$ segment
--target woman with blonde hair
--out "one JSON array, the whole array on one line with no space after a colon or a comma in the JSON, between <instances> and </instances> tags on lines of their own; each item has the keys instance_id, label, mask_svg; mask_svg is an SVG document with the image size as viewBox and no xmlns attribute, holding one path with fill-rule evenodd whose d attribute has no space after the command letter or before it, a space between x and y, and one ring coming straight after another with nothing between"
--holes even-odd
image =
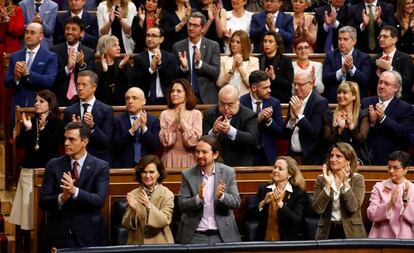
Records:
<instances>
[{"instance_id":1,"label":"woman with blonde hair","mask_svg":"<svg viewBox=\"0 0 414 253\"><path fill-rule=\"evenodd\" d=\"M397 9L395 15L397 23L396 29L397 28L399 32L399 38L397 44L397 49L403 52L410 54L414 54L414 0L401 0L397 2Z\"/></svg>"},{"instance_id":2,"label":"woman with blonde hair","mask_svg":"<svg viewBox=\"0 0 414 253\"><path fill-rule=\"evenodd\" d=\"M258 201L257 205L253 207L259 218L259 226L257 231L256 240L276 241L277 240L298 240L301 230L302 221L307 200L307 196L305 190L305 181L295 160L288 156L279 156L276 160L271 175L271 182L266 184L260 185L259 189L256 195Z\"/></svg>"},{"instance_id":3,"label":"woman with blonde hair","mask_svg":"<svg viewBox=\"0 0 414 253\"><path fill-rule=\"evenodd\" d=\"M97 8L97 16L99 31L100 36L109 34L117 37L120 43L121 53L132 54L135 46L135 43L131 37L131 28L133 20L137 13L136 6L129 0L108 0L106 1L102 1Z\"/></svg>"},{"instance_id":4,"label":"woman with blonde hair","mask_svg":"<svg viewBox=\"0 0 414 253\"><path fill-rule=\"evenodd\" d=\"M240 96L250 92L249 77L250 73L255 70L259 70L259 63L258 58L251 55L251 43L248 35L246 31L241 30L237 30L231 35L230 42L230 56L225 55L220 58L221 61L220 66L220 73L219 77L217 81L217 86L220 88L225 85L229 84L233 85L238 88Z\"/></svg>"},{"instance_id":5,"label":"woman with blonde hair","mask_svg":"<svg viewBox=\"0 0 414 253\"><path fill-rule=\"evenodd\" d=\"M322 174L317 177L314 188L314 200L312 204L314 211L320 215L320 219L316 234L316 240L333 239L358 238L366 238L366 232L361 213L361 208L365 195L365 188L364 177L357 172L358 163L356 153L350 144L342 142L338 142L331 147L328 153L325 164L322 167Z\"/></svg>"},{"instance_id":6,"label":"woman with blonde hair","mask_svg":"<svg viewBox=\"0 0 414 253\"><path fill-rule=\"evenodd\" d=\"M369 122L368 111L367 109L361 110L359 87L357 83L349 81L344 81L338 86L337 95L337 106L333 112L327 111L324 116L324 139L328 146L330 146L337 142L345 142L350 144L356 152L358 157L362 162L364 164L370 164L370 160L367 146L365 142L370 128Z\"/></svg>"}]
</instances>

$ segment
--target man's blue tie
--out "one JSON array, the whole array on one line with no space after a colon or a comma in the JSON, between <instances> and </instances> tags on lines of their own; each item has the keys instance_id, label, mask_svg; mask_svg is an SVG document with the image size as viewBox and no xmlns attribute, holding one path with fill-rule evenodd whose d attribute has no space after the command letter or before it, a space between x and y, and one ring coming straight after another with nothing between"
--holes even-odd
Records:
<instances>
[{"instance_id":1,"label":"man's blue tie","mask_svg":"<svg viewBox=\"0 0 414 253\"><path fill-rule=\"evenodd\" d=\"M35 3L35 11L36 13L40 13L40 9L41 3Z\"/></svg>"},{"instance_id":2,"label":"man's blue tie","mask_svg":"<svg viewBox=\"0 0 414 253\"><path fill-rule=\"evenodd\" d=\"M199 92L198 76L197 73L195 66L195 57L197 46L194 45L192 48L193 48L192 62L191 77L191 82L194 92L194 93L198 94Z\"/></svg>"},{"instance_id":3,"label":"man's blue tie","mask_svg":"<svg viewBox=\"0 0 414 253\"><path fill-rule=\"evenodd\" d=\"M141 157L141 145L139 135L140 131L139 130L135 132L134 149L134 160L137 164L138 163ZM136 115L132 115L131 118L134 122L138 117Z\"/></svg>"}]
</instances>

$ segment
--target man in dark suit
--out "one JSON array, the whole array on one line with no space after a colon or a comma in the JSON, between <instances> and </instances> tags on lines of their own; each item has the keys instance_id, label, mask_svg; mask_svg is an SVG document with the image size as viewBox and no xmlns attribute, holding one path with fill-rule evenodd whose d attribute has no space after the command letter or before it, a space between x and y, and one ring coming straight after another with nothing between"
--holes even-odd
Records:
<instances>
[{"instance_id":1,"label":"man in dark suit","mask_svg":"<svg viewBox=\"0 0 414 253\"><path fill-rule=\"evenodd\" d=\"M317 8L315 10L315 17L318 24L317 45L316 52L321 53L326 53L335 49L338 48L338 30L347 24L349 16L349 7L346 5L344 0L332 0L331 3Z\"/></svg>"},{"instance_id":2,"label":"man in dark suit","mask_svg":"<svg viewBox=\"0 0 414 253\"><path fill-rule=\"evenodd\" d=\"M58 5L61 6L61 10L69 10L70 8L70 3L71 1L76 2L83 1L85 2L84 6L84 10L87 11L96 11L97 7L101 1L99 0L62 0L58 0L62 3Z\"/></svg>"},{"instance_id":3,"label":"man in dark suit","mask_svg":"<svg viewBox=\"0 0 414 253\"><path fill-rule=\"evenodd\" d=\"M368 136L367 141L370 155L374 165L383 165L387 164L389 154L396 150L407 151L409 135L412 131L414 112L413 106L398 98L401 96L402 80L401 76L396 70L383 71L379 79L377 89L377 96L368 97L361 100L361 109L368 108L371 127Z\"/></svg>"},{"instance_id":4,"label":"man in dark suit","mask_svg":"<svg viewBox=\"0 0 414 253\"><path fill-rule=\"evenodd\" d=\"M53 34L53 40L55 45L60 43L65 42L65 29L66 21L71 17L77 16L83 21L84 25L84 32L81 37L82 44L93 49L96 48L97 42L99 37L98 32L98 25L96 16L89 14L87 10L84 9L86 0L68 0L69 8L68 12L58 14L55 25L55 30ZM86 1L89 2L94 2L92 1Z\"/></svg>"},{"instance_id":5,"label":"man in dark suit","mask_svg":"<svg viewBox=\"0 0 414 253\"><path fill-rule=\"evenodd\" d=\"M82 121L91 129L91 133L87 150L89 153L99 158L109 162L111 161L110 145L111 141L113 126L112 107L105 104L96 99L94 95L98 81L98 76L93 72L89 70L78 72L77 83L77 93L80 101L66 108L64 112L64 119L66 123L72 121Z\"/></svg>"},{"instance_id":6,"label":"man in dark suit","mask_svg":"<svg viewBox=\"0 0 414 253\"><path fill-rule=\"evenodd\" d=\"M274 165L277 154L278 156L277 149L276 140L282 136L283 130L280 101L275 98L270 96L271 89L270 88L270 80L266 72L259 70L255 70L249 75L250 93L241 96L240 103L244 106L256 112L257 116L257 122L259 129L259 139L258 148L255 157L254 165Z\"/></svg>"},{"instance_id":7,"label":"man in dark suit","mask_svg":"<svg viewBox=\"0 0 414 253\"><path fill-rule=\"evenodd\" d=\"M138 86L142 88L149 104L167 104L167 98L164 96L168 94L168 88L174 78L175 71L173 70L177 69L177 61L174 54L160 49L160 45L164 40L164 33L161 27L152 27L147 30L145 38L147 49L135 56L134 61L134 69L135 79L138 84Z\"/></svg>"},{"instance_id":8,"label":"man in dark suit","mask_svg":"<svg viewBox=\"0 0 414 253\"><path fill-rule=\"evenodd\" d=\"M142 156L149 154L155 154L159 147L159 138L160 124L158 118L149 114L142 108L145 104L146 100L143 92L140 88L132 87L125 93L126 108L127 112L121 114L114 118L114 131L112 143L113 158L112 165L113 167L124 168L134 167L138 162Z\"/></svg>"},{"instance_id":9,"label":"man in dark suit","mask_svg":"<svg viewBox=\"0 0 414 253\"><path fill-rule=\"evenodd\" d=\"M241 201L235 177L235 173L234 169L220 162L220 143L215 137L209 136L202 136L198 141L196 148L196 155L197 165L182 172L182 181L180 187L179 194L178 207L182 212L181 219L176 238L177 241L184 244L193 244L200 243L213 245L220 242L235 242L240 241L240 237L237 225L234 217L233 210L239 208Z\"/></svg>"},{"instance_id":10,"label":"man in dark suit","mask_svg":"<svg viewBox=\"0 0 414 253\"><path fill-rule=\"evenodd\" d=\"M240 104L238 89L232 85L226 85L219 91L219 101L218 105L204 111L203 120L203 134L217 137L223 149L222 154L225 163L231 166L249 166L253 165L259 136L256 113Z\"/></svg>"},{"instance_id":11,"label":"man in dark suit","mask_svg":"<svg viewBox=\"0 0 414 253\"><path fill-rule=\"evenodd\" d=\"M268 0L264 2L264 11L254 14L251 19L250 36L251 39L254 44L254 52L259 54L260 50L260 43L262 39L263 34L268 30L274 31L280 34L283 40L284 44L285 52L292 52L291 46L293 41L294 34L293 17L290 15L286 14L282 11L280 9L283 3L283 0Z\"/></svg>"},{"instance_id":12,"label":"man in dark suit","mask_svg":"<svg viewBox=\"0 0 414 253\"><path fill-rule=\"evenodd\" d=\"M369 78L371 74L371 61L370 56L353 47L357 43L356 30L350 26L344 26L339 30L338 39L338 49L337 49L326 54L323 65L323 69L322 80L325 86L324 97L327 98L330 103L337 103L337 88L342 81L353 81L358 83L360 89L361 97L365 96L365 90L367 89L369 82Z\"/></svg>"},{"instance_id":13,"label":"man in dark suit","mask_svg":"<svg viewBox=\"0 0 414 253\"><path fill-rule=\"evenodd\" d=\"M396 22L392 5L378 0L364 0L363 2L353 5L350 9L350 19L348 25L353 26L357 30L358 34L358 43L356 46L357 48L366 53L376 53L380 52L380 48L377 40L381 27L385 25L396 26Z\"/></svg>"},{"instance_id":14,"label":"man in dark suit","mask_svg":"<svg viewBox=\"0 0 414 253\"><path fill-rule=\"evenodd\" d=\"M293 85L294 85L295 96L290 97L289 110L285 124L285 136L290 140L289 145L289 154L300 164L321 164L324 157L325 149L323 143L323 115L328 109L328 101L313 90L314 80L312 72L301 70L295 74Z\"/></svg>"},{"instance_id":15,"label":"man in dark suit","mask_svg":"<svg viewBox=\"0 0 414 253\"><path fill-rule=\"evenodd\" d=\"M208 39L203 36L203 31L207 22L206 18L201 12L195 12L190 15L187 24L188 38L180 41L174 44L173 49L174 54L179 61L178 75L184 77L190 82L197 97L200 103L207 104L214 104L218 103L216 82L220 72L220 51L218 43Z\"/></svg>"},{"instance_id":16,"label":"man in dark suit","mask_svg":"<svg viewBox=\"0 0 414 253\"><path fill-rule=\"evenodd\" d=\"M76 16L70 18L66 21L64 34L66 41L52 47L51 51L55 52L58 56L58 74L54 85L53 90L58 100L59 106L67 106L76 102L77 101L76 90L76 84L77 72L84 70L94 70L95 60L93 50L81 44L80 39L84 31L84 25L81 19Z\"/></svg>"},{"instance_id":17,"label":"man in dark suit","mask_svg":"<svg viewBox=\"0 0 414 253\"><path fill-rule=\"evenodd\" d=\"M41 25L37 23L30 23L26 28L24 40L27 47L14 53L10 57L9 66L6 78L5 84L7 88L12 88L14 91L12 102L12 119L14 119L16 105L27 107L34 105L35 97L35 92L44 89L51 88L55 80L58 63L56 55L43 47L40 44L43 38L43 29Z\"/></svg>"},{"instance_id":18,"label":"man in dark suit","mask_svg":"<svg viewBox=\"0 0 414 253\"><path fill-rule=\"evenodd\" d=\"M402 78L402 95L401 99L409 103L414 103L414 97L412 91L413 86L412 77L412 70L411 57L407 54L397 50L396 48L396 44L398 40L398 36L399 32L395 27L387 26L382 26L379 37L379 45L382 50L382 53L375 57L374 56L373 63L374 67L373 68L371 82L376 84L378 83L378 79L382 72L388 70L394 70L399 72ZM376 94L376 86L374 89L372 86L372 94Z\"/></svg>"},{"instance_id":19,"label":"man in dark suit","mask_svg":"<svg viewBox=\"0 0 414 253\"><path fill-rule=\"evenodd\" d=\"M45 238L46 248L42 252L50 252L50 248L74 248L81 247L102 246L106 244L107 238L106 229L101 211L104 205L109 183L109 164L89 154L86 150L90 134L90 129L82 122L69 122L65 129L65 155L51 160L46 165L44 176L39 198L39 206L42 211L46 212L47 218Z\"/></svg>"}]
</instances>

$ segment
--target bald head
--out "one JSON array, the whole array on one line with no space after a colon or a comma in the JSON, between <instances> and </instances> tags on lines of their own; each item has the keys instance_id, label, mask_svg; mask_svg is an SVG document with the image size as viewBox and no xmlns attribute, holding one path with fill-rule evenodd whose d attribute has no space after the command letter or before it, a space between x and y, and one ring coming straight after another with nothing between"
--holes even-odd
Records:
<instances>
[{"instance_id":1,"label":"bald head","mask_svg":"<svg viewBox=\"0 0 414 253\"><path fill-rule=\"evenodd\" d=\"M43 38L43 28L41 24L37 23L31 23L26 26L25 36L24 38L26 46L31 50L37 47L40 43Z\"/></svg>"},{"instance_id":2,"label":"bald head","mask_svg":"<svg viewBox=\"0 0 414 253\"><path fill-rule=\"evenodd\" d=\"M144 93L141 88L135 87L131 87L133 88L128 89L126 93L125 94L126 108L129 113L135 115L143 108L141 107L145 105L146 101Z\"/></svg>"},{"instance_id":3,"label":"bald head","mask_svg":"<svg viewBox=\"0 0 414 253\"><path fill-rule=\"evenodd\" d=\"M235 86L231 85L226 85L222 88L221 88L218 95L219 95L219 99L222 96L229 96L238 98L239 96L239 92L237 88Z\"/></svg>"},{"instance_id":4,"label":"bald head","mask_svg":"<svg viewBox=\"0 0 414 253\"><path fill-rule=\"evenodd\" d=\"M239 108L239 92L237 88L235 86L231 85L225 85L219 92L219 111L222 115L227 117L229 118L236 114L238 112Z\"/></svg>"}]
</instances>

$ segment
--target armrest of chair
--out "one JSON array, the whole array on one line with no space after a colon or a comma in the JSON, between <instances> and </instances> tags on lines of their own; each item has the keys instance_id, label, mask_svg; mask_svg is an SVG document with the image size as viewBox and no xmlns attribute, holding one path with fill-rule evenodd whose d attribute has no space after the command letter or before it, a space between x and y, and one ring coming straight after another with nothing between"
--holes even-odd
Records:
<instances>
[{"instance_id":1,"label":"armrest of chair","mask_svg":"<svg viewBox=\"0 0 414 253\"><path fill-rule=\"evenodd\" d=\"M121 199L114 202L112 207L111 210L111 244L114 245L123 245L127 243L128 234L128 230L122 226L122 218L126 211L127 205L128 205L126 200L125 199Z\"/></svg>"}]
</instances>

